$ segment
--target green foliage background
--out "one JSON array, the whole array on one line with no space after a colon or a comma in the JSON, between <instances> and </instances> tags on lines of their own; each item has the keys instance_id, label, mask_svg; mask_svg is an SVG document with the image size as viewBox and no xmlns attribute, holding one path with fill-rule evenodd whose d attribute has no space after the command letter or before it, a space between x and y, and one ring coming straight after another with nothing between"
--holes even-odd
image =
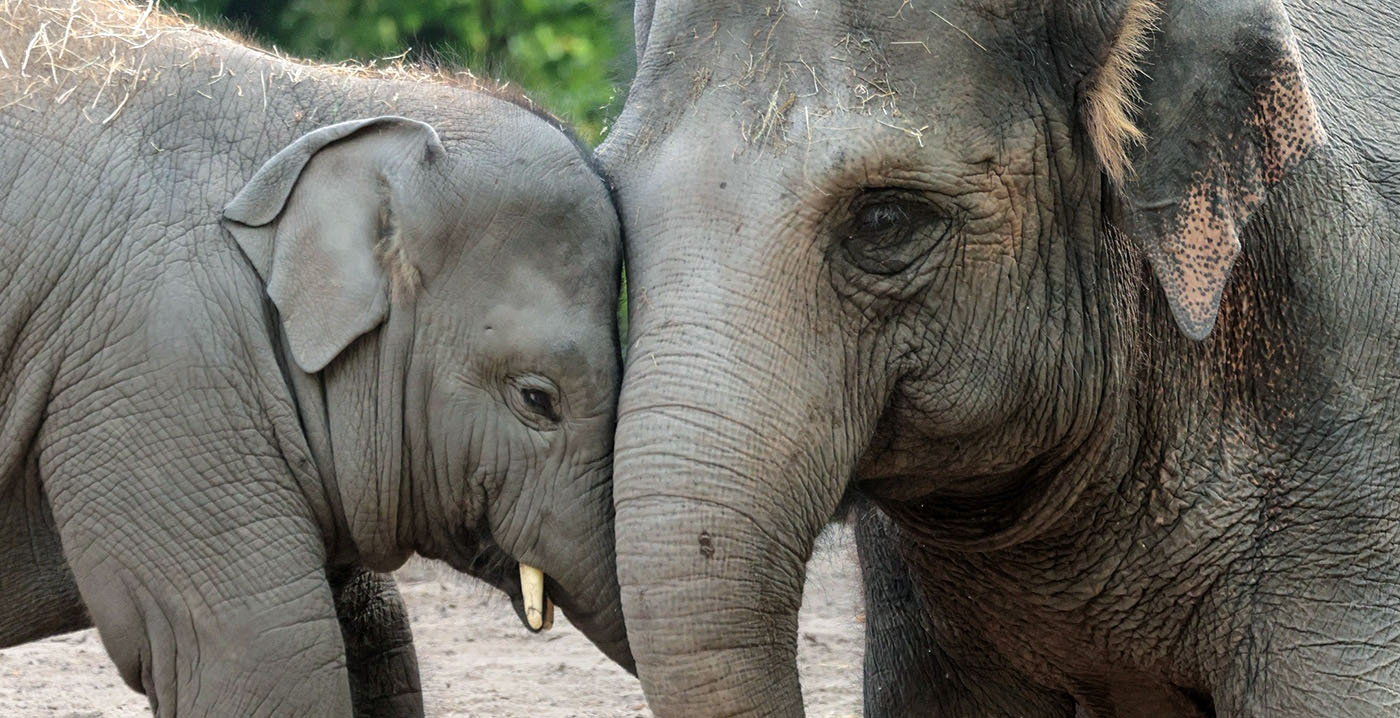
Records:
<instances>
[{"instance_id":1,"label":"green foliage background","mask_svg":"<svg viewBox=\"0 0 1400 718\"><path fill-rule=\"evenodd\" d=\"M531 97L575 126L586 140L596 145L619 105L623 79L630 76L632 62L631 3L625 0L167 0L167 5L206 24L233 28L296 56L329 61L366 60L408 53L409 60L433 59L522 86Z\"/></svg>"}]
</instances>

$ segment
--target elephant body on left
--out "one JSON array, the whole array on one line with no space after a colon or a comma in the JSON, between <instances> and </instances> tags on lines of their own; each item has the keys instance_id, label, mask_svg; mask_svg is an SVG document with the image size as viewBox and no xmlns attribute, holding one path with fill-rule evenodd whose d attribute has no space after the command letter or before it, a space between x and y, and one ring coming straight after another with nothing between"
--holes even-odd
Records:
<instances>
[{"instance_id":1,"label":"elephant body on left","mask_svg":"<svg viewBox=\"0 0 1400 718\"><path fill-rule=\"evenodd\" d=\"M536 629L554 602L612 658L629 664L611 554L610 450L619 369L615 317L621 242L609 192L575 139L526 103L467 77L362 72L297 64L125 2L65 1L13 5L1 27L0 116L0 435L0 646L93 624L126 683L147 695L157 715L328 715L421 713L411 641L401 601L385 575L414 552L442 560L504 590Z\"/></svg>"}]
</instances>

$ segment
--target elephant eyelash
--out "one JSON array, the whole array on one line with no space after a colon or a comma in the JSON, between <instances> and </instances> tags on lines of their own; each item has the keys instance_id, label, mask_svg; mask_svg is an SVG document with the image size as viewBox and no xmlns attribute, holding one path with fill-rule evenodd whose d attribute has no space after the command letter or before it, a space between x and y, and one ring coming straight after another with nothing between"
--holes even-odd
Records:
<instances>
[{"instance_id":1,"label":"elephant eyelash","mask_svg":"<svg viewBox=\"0 0 1400 718\"><path fill-rule=\"evenodd\" d=\"M878 205L898 205L912 218L923 216L935 218L950 218L959 214L959 208L950 205L946 197L920 187L904 186L866 186L860 188L859 193L853 197L849 205L848 212L852 215L864 209Z\"/></svg>"}]
</instances>

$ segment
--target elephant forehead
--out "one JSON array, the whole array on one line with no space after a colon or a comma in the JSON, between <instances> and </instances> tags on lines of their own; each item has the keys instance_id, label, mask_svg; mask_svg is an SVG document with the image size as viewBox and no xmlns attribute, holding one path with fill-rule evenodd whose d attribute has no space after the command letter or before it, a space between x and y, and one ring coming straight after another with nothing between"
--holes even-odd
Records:
<instances>
[{"instance_id":1,"label":"elephant forehead","mask_svg":"<svg viewBox=\"0 0 1400 718\"><path fill-rule=\"evenodd\" d=\"M1026 22L988 8L996 3L915 3L891 0L871 3L802 2L766 7L720 3L659 3L627 109L617 127L635 149L644 149L672 134L687 118L703 123L711 137L726 129L737 138L729 152L785 152L830 140L849 146L853 131L886 135L879 142L917 150L940 135L988 134L1019 114L1011 108L1030 104L1024 68L1005 47L1024 47L1013 27ZM975 146L982 137L961 136L956 145Z\"/></svg>"},{"instance_id":2,"label":"elephant forehead","mask_svg":"<svg viewBox=\"0 0 1400 718\"><path fill-rule=\"evenodd\" d=\"M893 42L930 43L926 51L948 58L941 50L968 48L990 54L994 45L1011 38L1006 35L1038 18L1035 4L1017 0L969 2L965 0L880 0L856 2L852 0L805 0L801 2L737 3L727 0L659 0L645 41L647 61L665 62L667 51L700 45L722 50L740 48L753 51L753 63L744 65L743 71L763 72L768 53L795 39L805 42L804 48L811 59L823 58L829 49L847 40L882 39Z\"/></svg>"}]
</instances>

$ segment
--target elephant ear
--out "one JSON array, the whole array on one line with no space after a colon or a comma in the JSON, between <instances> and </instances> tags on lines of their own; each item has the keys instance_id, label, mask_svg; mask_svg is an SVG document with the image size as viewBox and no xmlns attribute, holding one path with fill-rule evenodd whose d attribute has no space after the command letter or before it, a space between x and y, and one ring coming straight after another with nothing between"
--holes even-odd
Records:
<instances>
[{"instance_id":1,"label":"elephant ear","mask_svg":"<svg viewBox=\"0 0 1400 718\"><path fill-rule=\"evenodd\" d=\"M319 372L358 337L378 327L389 311L391 279L405 270L385 265L389 261L403 261L396 217L404 187L414 170L444 151L435 130L427 124L399 117L381 117L330 125L304 135L269 159L223 210L223 223L257 271L280 315L294 361L305 373Z\"/></svg>"},{"instance_id":2,"label":"elephant ear","mask_svg":"<svg viewBox=\"0 0 1400 718\"><path fill-rule=\"evenodd\" d=\"M1274 186L1326 137L1303 74L1292 28L1280 0L1123 0L1120 19L1083 98L1085 126L1115 195L1109 207L1116 224L1143 249L1183 332L1194 340L1204 339L1214 327L1223 290L1240 249L1240 237L1248 220Z\"/></svg>"}]
</instances>

